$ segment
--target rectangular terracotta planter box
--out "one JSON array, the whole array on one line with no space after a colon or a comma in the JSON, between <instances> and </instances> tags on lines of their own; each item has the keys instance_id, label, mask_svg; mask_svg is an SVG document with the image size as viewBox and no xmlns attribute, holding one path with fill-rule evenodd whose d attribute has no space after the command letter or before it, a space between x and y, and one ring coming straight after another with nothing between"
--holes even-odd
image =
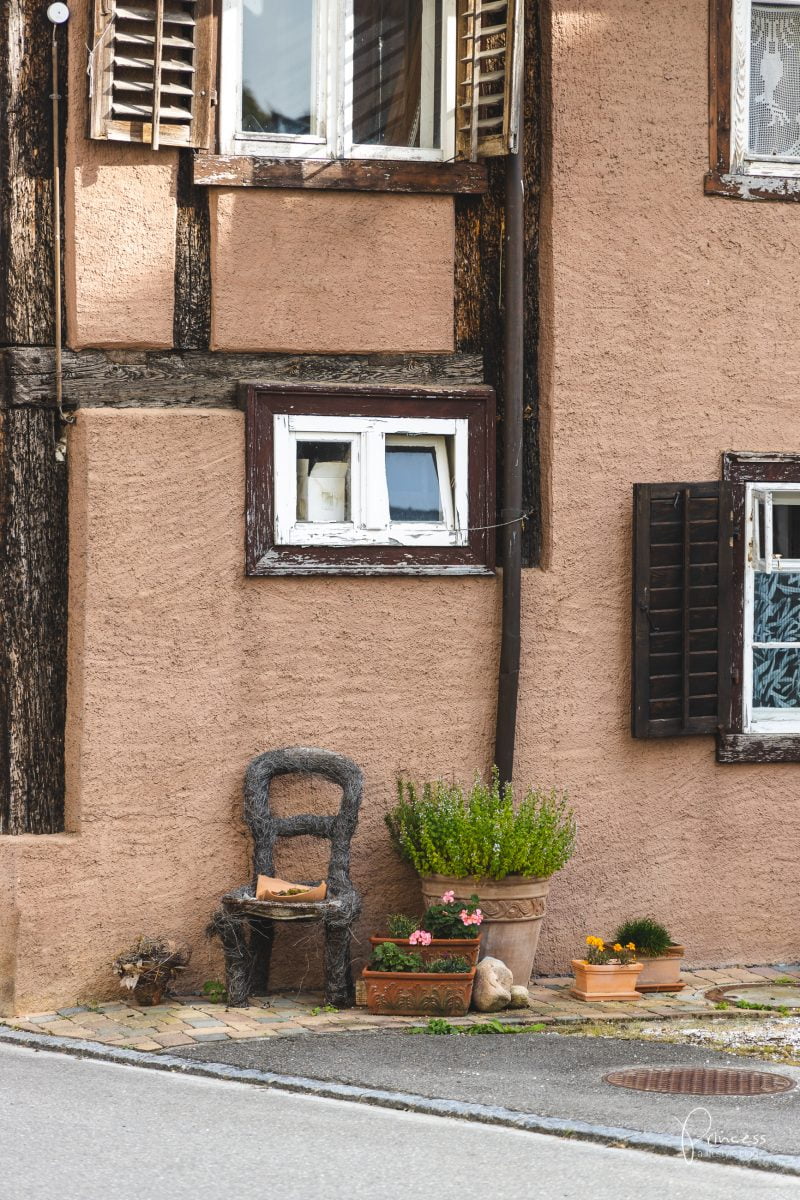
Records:
<instances>
[{"instance_id":1,"label":"rectangular terracotta planter box","mask_svg":"<svg viewBox=\"0 0 800 1200\"><path fill-rule=\"evenodd\" d=\"M463 957L473 966L477 965L480 946L480 937L467 939L433 939L428 946L416 945L410 945L407 938L400 938L373 936L369 939L373 949L383 943L388 942L400 947L406 951L420 954L424 963L445 957Z\"/></svg>"},{"instance_id":2,"label":"rectangular terracotta planter box","mask_svg":"<svg viewBox=\"0 0 800 1200\"><path fill-rule=\"evenodd\" d=\"M375 1015L390 1015L442 1017L463 1016L468 1012L476 970L474 966L466 973L438 973L386 972L363 970L362 977L366 985L368 1010Z\"/></svg>"},{"instance_id":3,"label":"rectangular terracotta planter box","mask_svg":"<svg viewBox=\"0 0 800 1200\"><path fill-rule=\"evenodd\" d=\"M640 959L643 969L636 985L638 991L643 993L658 992L678 992L686 986L681 980L680 973L681 959L684 953L683 945L671 945L663 956L653 957L644 956Z\"/></svg>"},{"instance_id":4,"label":"rectangular terracotta planter box","mask_svg":"<svg viewBox=\"0 0 800 1200\"><path fill-rule=\"evenodd\" d=\"M620 1001L634 1001L642 999L641 995L636 989L636 982L642 970L642 963L592 965L583 960L572 960L572 966L575 978L575 985L570 991L570 995L577 999L589 1002Z\"/></svg>"}]
</instances>

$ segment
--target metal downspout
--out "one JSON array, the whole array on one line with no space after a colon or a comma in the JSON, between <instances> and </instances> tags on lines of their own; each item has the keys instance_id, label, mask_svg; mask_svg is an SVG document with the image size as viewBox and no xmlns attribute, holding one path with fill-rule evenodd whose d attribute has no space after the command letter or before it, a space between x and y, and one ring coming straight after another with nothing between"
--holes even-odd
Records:
<instances>
[{"instance_id":1,"label":"metal downspout","mask_svg":"<svg viewBox=\"0 0 800 1200\"><path fill-rule=\"evenodd\" d=\"M503 507L500 517L502 542L502 626L496 721L495 760L501 783L511 782L513 777L521 645L522 484L524 340L524 144L523 109L519 104L517 152L506 156L506 178L503 280L504 316Z\"/></svg>"}]
</instances>

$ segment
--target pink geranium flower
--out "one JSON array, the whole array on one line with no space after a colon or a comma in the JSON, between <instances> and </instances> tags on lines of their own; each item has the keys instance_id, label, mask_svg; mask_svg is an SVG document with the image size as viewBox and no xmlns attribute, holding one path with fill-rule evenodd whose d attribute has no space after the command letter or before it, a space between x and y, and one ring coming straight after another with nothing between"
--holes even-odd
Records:
<instances>
[{"instance_id":1,"label":"pink geranium flower","mask_svg":"<svg viewBox=\"0 0 800 1200\"><path fill-rule=\"evenodd\" d=\"M442 894L441 901L445 904L452 903L455 899L454 890L449 890Z\"/></svg>"},{"instance_id":2,"label":"pink geranium flower","mask_svg":"<svg viewBox=\"0 0 800 1200\"><path fill-rule=\"evenodd\" d=\"M479 926L482 922L484 916L478 907L471 915L466 909L462 909L459 915L464 926L475 925Z\"/></svg>"},{"instance_id":3,"label":"pink geranium flower","mask_svg":"<svg viewBox=\"0 0 800 1200\"><path fill-rule=\"evenodd\" d=\"M424 930L416 930L409 936L409 943L413 945L429 946L432 940L432 935L428 932Z\"/></svg>"}]
</instances>

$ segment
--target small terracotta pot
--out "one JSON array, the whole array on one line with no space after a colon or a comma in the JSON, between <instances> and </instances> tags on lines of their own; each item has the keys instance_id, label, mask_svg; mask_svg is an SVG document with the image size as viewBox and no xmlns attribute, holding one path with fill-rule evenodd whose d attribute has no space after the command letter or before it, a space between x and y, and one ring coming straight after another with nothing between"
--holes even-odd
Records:
<instances>
[{"instance_id":1,"label":"small terracotta pot","mask_svg":"<svg viewBox=\"0 0 800 1200\"><path fill-rule=\"evenodd\" d=\"M642 970L642 963L592 965L583 960L572 960L572 966L575 979L575 987L570 990L570 996L587 1002L622 1001L633 1001L641 999L641 995L636 989L636 981Z\"/></svg>"},{"instance_id":2,"label":"small terracotta pot","mask_svg":"<svg viewBox=\"0 0 800 1200\"><path fill-rule=\"evenodd\" d=\"M169 981L163 977L154 981L141 978L133 990L133 998L138 1005L144 1007L158 1005L162 1002L163 996Z\"/></svg>"},{"instance_id":3,"label":"small terracotta pot","mask_svg":"<svg viewBox=\"0 0 800 1200\"><path fill-rule=\"evenodd\" d=\"M377 1015L438 1016L463 1016L468 1012L476 970L474 966L468 973L449 974L439 973L380 972L363 969L362 977L366 985L367 1005L370 1012Z\"/></svg>"},{"instance_id":4,"label":"small terracotta pot","mask_svg":"<svg viewBox=\"0 0 800 1200\"><path fill-rule=\"evenodd\" d=\"M409 952L419 953L425 963L439 958L456 956L466 958L471 967L477 965L480 946L480 934L478 937L467 939L433 939L428 946L416 945L410 945L407 938L395 938L387 936L374 936L369 939L373 949L380 944L389 942Z\"/></svg>"},{"instance_id":5,"label":"small terracotta pot","mask_svg":"<svg viewBox=\"0 0 800 1200\"><path fill-rule=\"evenodd\" d=\"M437 875L421 876L423 900L426 907L437 902L444 892L452 889L457 900L467 901L474 894L478 895L483 916L480 958L495 957L505 963L512 972L514 984L527 987L530 980L550 883L550 878L508 876L501 881L473 878L459 878Z\"/></svg>"},{"instance_id":6,"label":"small terracotta pot","mask_svg":"<svg viewBox=\"0 0 800 1200\"><path fill-rule=\"evenodd\" d=\"M649 957L644 956L640 959L643 969L636 984L637 990L643 993L656 992L676 992L683 989L686 985L680 979L680 961L684 953L684 947L679 945L671 945L663 956Z\"/></svg>"}]
</instances>

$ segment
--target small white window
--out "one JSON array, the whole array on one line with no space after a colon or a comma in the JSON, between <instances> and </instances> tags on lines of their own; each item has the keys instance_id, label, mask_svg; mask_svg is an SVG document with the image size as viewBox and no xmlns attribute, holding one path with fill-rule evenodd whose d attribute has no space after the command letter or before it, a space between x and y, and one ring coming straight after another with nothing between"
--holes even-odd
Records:
<instances>
[{"instance_id":1,"label":"small white window","mask_svg":"<svg viewBox=\"0 0 800 1200\"><path fill-rule=\"evenodd\" d=\"M466 419L379 417L323 417L276 413L274 419L275 542L282 545L355 546L359 545L464 546L468 539L468 423Z\"/></svg>"},{"instance_id":2,"label":"small white window","mask_svg":"<svg viewBox=\"0 0 800 1200\"><path fill-rule=\"evenodd\" d=\"M221 51L220 137L222 153L301 158L388 158L441 161L455 157L456 0L274 0L223 0Z\"/></svg>"},{"instance_id":3,"label":"small white window","mask_svg":"<svg viewBox=\"0 0 800 1200\"><path fill-rule=\"evenodd\" d=\"M745 579L744 698L744 732L777 734L800 732L800 484L747 484L748 537Z\"/></svg>"},{"instance_id":4,"label":"small white window","mask_svg":"<svg viewBox=\"0 0 800 1200\"><path fill-rule=\"evenodd\" d=\"M756 0L733 0L731 169L733 173L788 176L800 175L800 0L783 0L779 3L763 3Z\"/></svg>"}]
</instances>

